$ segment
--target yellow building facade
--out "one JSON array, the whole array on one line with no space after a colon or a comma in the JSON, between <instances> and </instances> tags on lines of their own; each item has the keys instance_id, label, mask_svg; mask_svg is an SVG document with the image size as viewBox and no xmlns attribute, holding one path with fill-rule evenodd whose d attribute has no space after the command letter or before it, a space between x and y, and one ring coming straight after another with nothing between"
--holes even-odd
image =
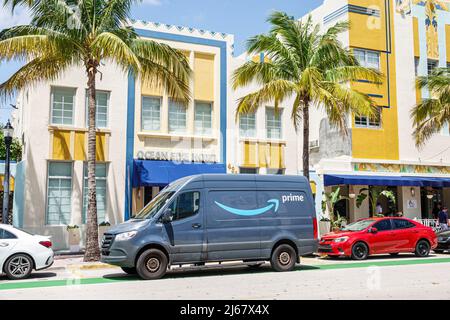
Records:
<instances>
[{"instance_id":1,"label":"yellow building facade","mask_svg":"<svg viewBox=\"0 0 450 320\"><path fill-rule=\"evenodd\" d=\"M321 114L314 114L312 122L321 123L317 132L312 134L312 139L317 139L314 145L320 145L312 154L316 179L328 192L340 186L342 194L351 198L341 205L340 213L352 221L372 214L367 203L357 208L355 198L365 188L379 188L392 191L396 197L396 204L380 197L385 214L393 214L401 210L406 217L422 219L431 218L433 210L439 203L450 205L450 194L448 182L450 169L450 140L448 126L432 138L421 150L414 145L413 126L410 113L415 104L430 97L427 90L417 90L415 83L417 76L425 76L437 67L447 67L450 62L450 14L448 1L432 0L325 0L323 4L311 13L314 19L326 29L339 21L349 21L351 28L340 37L341 42L352 51L361 65L379 70L384 76L382 83L373 83L360 79L349 84L354 88L370 96L379 107L379 114L371 117L350 115L348 123L351 133L348 138L339 139L334 136L338 133L325 128L326 118Z\"/></svg>"}]
</instances>

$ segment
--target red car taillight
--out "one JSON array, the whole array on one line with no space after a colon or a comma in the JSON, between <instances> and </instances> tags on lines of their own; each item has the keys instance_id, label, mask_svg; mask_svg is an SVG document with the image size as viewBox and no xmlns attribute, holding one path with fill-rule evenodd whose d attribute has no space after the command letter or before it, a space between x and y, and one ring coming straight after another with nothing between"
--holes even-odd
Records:
<instances>
[{"instance_id":1,"label":"red car taillight","mask_svg":"<svg viewBox=\"0 0 450 320\"><path fill-rule=\"evenodd\" d=\"M318 239L318 233L317 218L315 217L313 217L313 232L314 240Z\"/></svg>"},{"instance_id":2,"label":"red car taillight","mask_svg":"<svg viewBox=\"0 0 450 320\"><path fill-rule=\"evenodd\" d=\"M51 248L52 246L52 242L50 241L41 241L38 243L47 248Z\"/></svg>"}]
</instances>

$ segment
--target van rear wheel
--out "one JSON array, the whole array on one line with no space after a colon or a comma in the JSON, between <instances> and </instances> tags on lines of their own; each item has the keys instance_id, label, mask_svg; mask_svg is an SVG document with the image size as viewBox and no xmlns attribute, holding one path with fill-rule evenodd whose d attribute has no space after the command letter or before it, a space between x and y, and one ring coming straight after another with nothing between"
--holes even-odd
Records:
<instances>
[{"instance_id":1,"label":"van rear wheel","mask_svg":"<svg viewBox=\"0 0 450 320\"><path fill-rule=\"evenodd\" d=\"M286 244L282 244L275 248L272 254L271 259L271 265L274 270L279 272L290 271L294 270L296 261L296 257L297 255L295 250L290 245Z\"/></svg>"},{"instance_id":2,"label":"van rear wheel","mask_svg":"<svg viewBox=\"0 0 450 320\"><path fill-rule=\"evenodd\" d=\"M159 279L163 277L167 271L168 264L168 260L166 255L161 250L155 249L148 249L142 253L139 257L137 261L136 268L137 273L142 279L147 280Z\"/></svg>"}]
</instances>

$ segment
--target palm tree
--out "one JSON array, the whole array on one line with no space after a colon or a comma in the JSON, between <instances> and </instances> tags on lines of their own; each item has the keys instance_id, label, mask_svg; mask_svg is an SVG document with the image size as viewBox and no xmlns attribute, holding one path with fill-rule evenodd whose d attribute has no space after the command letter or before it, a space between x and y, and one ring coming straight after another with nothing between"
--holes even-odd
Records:
<instances>
[{"instance_id":1,"label":"palm tree","mask_svg":"<svg viewBox=\"0 0 450 320\"><path fill-rule=\"evenodd\" d=\"M247 50L249 54L255 54L264 53L267 58L260 62L248 61L236 70L233 76L233 85L235 89L253 82L260 84L260 89L239 99L237 110L237 115L253 112L264 104L273 103L276 111L282 101L291 97L295 98L293 105L291 117L297 131L303 119L303 173L309 180L309 111L311 107L323 108L327 114L331 125L338 128L343 134L347 133L347 117L350 112L360 115L373 115L375 111L375 104L367 95L354 90L347 83L352 80L363 79L379 83L381 79L380 73L372 69L361 67L349 50L343 48L338 39L338 35L347 30L349 26L346 22L338 23L321 34L319 25L314 25L310 16L304 21L296 20L285 13L279 12L273 12L267 20L272 26L270 32L250 38L247 42Z\"/></svg>"},{"instance_id":2,"label":"palm tree","mask_svg":"<svg viewBox=\"0 0 450 320\"><path fill-rule=\"evenodd\" d=\"M413 135L417 146L420 147L434 134L439 132L445 125L450 123L450 69L444 68L437 68L428 76L420 76L417 80L417 85L418 89L428 88L430 94L430 98L424 99L411 110L411 117L413 121L414 130Z\"/></svg>"},{"instance_id":3,"label":"palm tree","mask_svg":"<svg viewBox=\"0 0 450 320\"><path fill-rule=\"evenodd\" d=\"M96 110L96 77L101 68L101 63L114 63L121 67L124 72L131 72L136 77L140 77L144 83L165 89L170 96L186 103L190 99L189 82L191 71L186 57L180 52L166 45L138 37L135 31L128 23L131 6L137 0L5 0L5 4L19 5L24 4L29 6L32 20L29 25L16 26L0 32L0 62L15 59L23 59L27 63L0 86L0 93L3 97L11 95L16 91L42 81L53 81L71 66L83 67L86 72L88 93L88 201L85 261L97 261L100 257L98 242L98 224L97 220L95 166L96 156L96 124L95 120Z\"/></svg>"}]
</instances>

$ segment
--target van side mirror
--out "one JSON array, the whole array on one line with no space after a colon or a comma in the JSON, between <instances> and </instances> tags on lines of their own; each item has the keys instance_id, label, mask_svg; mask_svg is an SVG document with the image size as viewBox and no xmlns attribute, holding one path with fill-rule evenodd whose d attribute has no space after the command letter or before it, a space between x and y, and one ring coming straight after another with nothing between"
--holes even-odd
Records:
<instances>
[{"instance_id":1,"label":"van side mirror","mask_svg":"<svg viewBox=\"0 0 450 320\"><path fill-rule=\"evenodd\" d=\"M368 232L374 234L376 234L378 231L378 229L374 227L370 227L372 228L369 228Z\"/></svg>"},{"instance_id":2,"label":"van side mirror","mask_svg":"<svg viewBox=\"0 0 450 320\"><path fill-rule=\"evenodd\" d=\"M172 222L173 218L173 213L171 209L169 208L165 210L161 217L161 222L164 223L168 223Z\"/></svg>"}]
</instances>

